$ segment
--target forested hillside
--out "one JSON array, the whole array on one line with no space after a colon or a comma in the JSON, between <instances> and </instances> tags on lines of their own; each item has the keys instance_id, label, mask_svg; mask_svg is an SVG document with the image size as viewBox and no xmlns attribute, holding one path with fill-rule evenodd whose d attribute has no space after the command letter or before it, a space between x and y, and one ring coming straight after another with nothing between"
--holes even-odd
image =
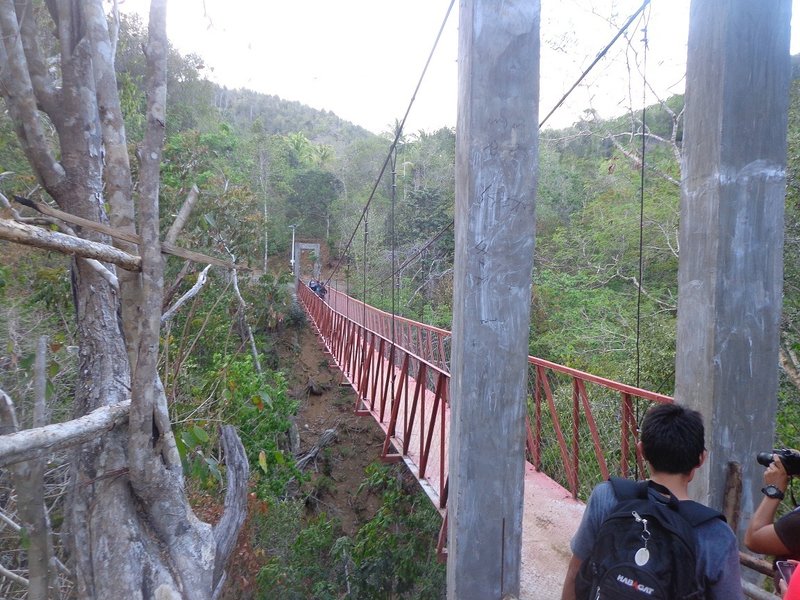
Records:
<instances>
[{"instance_id":1,"label":"forested hillside","mask_svg":"<svg viewBox=\"0 0 800 600\"><path fill-rule=\"evenodd\" d=\"M401 133L394 152L386 158L396 131L378 137L329 113L251 91L222 89L206 79L202 59L167 51L166 112L157 217L160 239L228 263L228 267L171 257L165 258L156 368L190 501L220 508L227 466L220 450L219 424L235 425L250 466L247 565L254 569L247 586L228 589L229 597L441 597L444 573L432 561L439 516L424 498L413 496L399 472L372 465L357 492L380 497L379 506L359 507L361 521L349 532L326 513L325 494L334 483L329 473L311 474L297 466L296 415L303 397L289 383L306 317L291 300L290 245L293 228L298 239L323 244L323 274L332 285L383 309L446 328L451 327L455 137L453 129ZM569 129L541 131L535 263L530 354L667 395L673 392L683 98L675 96L635 114L602 121L589 111ZM90 358L80 321L87 313L85 301L103 281L87 287L85 269L103 273L111 306L126 283L73 255L0 240L0 395L14 401L20 427L64 421L84 413L74 399L95 393L82 368ZM43 572L64 598L81 595L74 574L83 548L69 538L67 525L75 516L67 490L128 476L127 468L98 470L93 477L76 482L77 452L63 449L48 455L37 487L20 496L20 472L0 471L0 516L8 525L0 541L1 597L16 598L26 595L34 556L55 556L63 567ZM800 398L800 189L800 84L794 79L790 116L779 444L796 445ZM122 19L115 60L116 86L125 127L133 199L148 194L141 152L149 132L147 33L139 20ZM2 218L71 235L83 227L32 209L32 202L57 208L52 193L32 169L10 110L0 115L0 203ZM82 201L91 205L98 221L114 224L115 206L105 183ZM31 539L24 505L29 501L47 515L52 537ZM40 112L43 143L61 160L59 141L64 124ZM44 51L58 54L54 39L42 29L37 37ZM47 411L33 410L36 395L46 398ZM104 156L92 164L101 171L116 157ZM13 418L2 413L2 426L13 428ZM43 6L35 19L45 21Z\"/></svg>"}]
</instances>

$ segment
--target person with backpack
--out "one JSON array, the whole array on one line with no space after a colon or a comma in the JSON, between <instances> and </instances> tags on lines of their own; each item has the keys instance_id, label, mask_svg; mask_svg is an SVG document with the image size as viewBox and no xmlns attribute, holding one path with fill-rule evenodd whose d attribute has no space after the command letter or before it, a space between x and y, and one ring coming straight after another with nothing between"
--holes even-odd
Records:
<instances>
[{"instance_id":1,"label":"person with backpack","mask_svg":"<svg viewBox=\"0 0 800 600\"><path fill-rule=\"evenodd\" d=\"M562 600L621 600L637 598L655 600L743 600L737 538L719 512L689 499L687 486L706 457L702 416L698 412L676 404L659 404L650 408L644 418L638 447L649 466L650 480L637 482L616 478L601 483L593 490L578 529L571 542L572 555L562 590Z\"/></svg>"}]
</instances>

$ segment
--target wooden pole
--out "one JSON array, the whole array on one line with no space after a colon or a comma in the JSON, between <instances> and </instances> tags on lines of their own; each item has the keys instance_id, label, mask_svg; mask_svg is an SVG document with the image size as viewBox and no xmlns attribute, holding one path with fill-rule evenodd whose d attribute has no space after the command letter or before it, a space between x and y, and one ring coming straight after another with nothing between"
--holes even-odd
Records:
<instances>
[{"instance_id":1,"label":"wooden pole","mask_svg":"<svg viewBox=\"0 0 800 600\"><path fill-rule=\"evenodd\" d=\"M459 97L457 131L455 238L456 237L449 458L447 598L460 600L514 598L519 596L523 491L527 361L535 219L534 215L538 156L539 0L511 0L499 4L490 0L462 0L460 4L459 71Z\"/></svg>"},{"instance_id":2,"label":"wooden pole","mask_svg":"<svg viewBox=\"0 0 800 600\"><path fill-rule=\"evenodd\" d=\"M790 30L791 0L752 2L745 0L692 0L688 49L683 177L680 223L679 288L675 398L704 413L709 459L689 489L694 497L720 509L723 503L727 463L741 463L743 487L740 514L752 515L761 498L763 468L756 463L756 453L772 448L777 398L779 329L783 267L782 263L787 121L790 77ZM743 519L738 532L741 537L748 521Z\"/></svg>"}]
</instances>

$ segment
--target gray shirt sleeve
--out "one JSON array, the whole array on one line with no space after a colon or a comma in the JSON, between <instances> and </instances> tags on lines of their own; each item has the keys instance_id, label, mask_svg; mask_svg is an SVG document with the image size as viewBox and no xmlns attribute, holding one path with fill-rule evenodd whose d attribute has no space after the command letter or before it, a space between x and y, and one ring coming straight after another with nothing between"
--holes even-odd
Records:
<instances>
[{"instance_id":1,"label":"gray shirt sleeve","mask_svg":"<svg viewBox=\"0 0 800 600\"><path fill-rule=\"evenodd\" d=\"M610 483L606 481L601 483L595 487L588 502L578 529L571 541L570 546L573 554L582 560L586 559L591 553L597 533L603 521L617 503L617 501Z\"/></svg>"},{"instance_id":2,"label":"gray shirt sleeve","mask_svg":"<svg viewBox=\"0 0 800 600\"><path fill-rule=\"evenodd\" d=\"M702 524L697 530L698 542L698 560L701 566L706 580L708 600L745 600L741 582L741 570L739 558L738 544L734 534L728 525L719 519Z\"/></svg>"}]
</instances>

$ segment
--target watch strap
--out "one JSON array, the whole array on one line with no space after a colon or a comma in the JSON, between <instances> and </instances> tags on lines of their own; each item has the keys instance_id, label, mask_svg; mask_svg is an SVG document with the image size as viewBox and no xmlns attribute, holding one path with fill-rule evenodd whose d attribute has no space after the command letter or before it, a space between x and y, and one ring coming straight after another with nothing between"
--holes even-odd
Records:
<instances>
[{"instance_id":1,"label":"watch strap","mask_svg":"<svg viewBox=\"0 0 800 600\"><path fill-rule=\"evenodd\" d=\"M768 497L775 499L784 500L784 493L776 486L771 484L764 487L761 491Z\"/></svg>"}]
</instances>

